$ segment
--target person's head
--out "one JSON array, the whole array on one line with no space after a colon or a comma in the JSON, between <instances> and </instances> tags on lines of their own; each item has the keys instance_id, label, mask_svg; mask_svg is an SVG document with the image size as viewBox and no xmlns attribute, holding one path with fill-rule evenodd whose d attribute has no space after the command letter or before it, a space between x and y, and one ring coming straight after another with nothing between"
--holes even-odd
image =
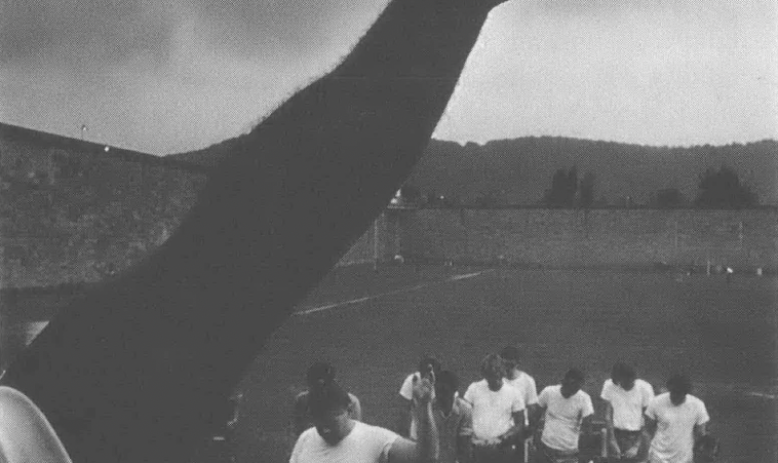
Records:
<instances>
[{"instance_id":1,"label":"person's head","mask_svg":"<svg viewBox=\"0 0 778 463\"><path fill-rule=\"evenodd\" d=\"M501 389L505 371L502 359L499 355L493 353L487 355L483 360L481 364L481 374L486 381L490 389L494 391L497 391Z\"/></svg>"},{"instance_id":2,"label":"person's head","mask_svg":"<svg viewBox=\"0 0 778 463\"><path fill-rule=\"evenodd\" d=\"M350 400L348 393L344 390L334 381L318 384L310 391L309 400L309 405L312 421L319 435L330 445L335 445L348 435L353 426L348 411Z\"/></svg>"},{"instance_id":3,"label":"person's head","mask_svg":"<svg viewBox=\"0 0 778 463\"><path fill-rule=\"evenodd\" d=\"M309 389L334 381L335 375L335 368L327 362L317 361L310 366L307 371L306 380Z\"/></svg>"},{"instance_id":4,"label":"person's head","mask_svg":"<svg viewBox=\"0 0 778 463\"><path fill-rule=\"evenodd\" d=\"M520 352L518 348L513 346L507 346L500 352L500 356L503 361L506 373L506 376L510 376L511 371L512 371L518 367L520 359Z\"/></svg>"},{"instance_id":5,"label":"person's head","mask_svg":"<svg viewBox=\"0 0 778 463\"><path fill-rule=\"evenodd\" d=\"M434 386L435 388L435 395L436 399L445 403L446 404L452 403L458 390L458 379L455 373L447 370L443 370L437 375Z\"/></svg>"},{"instance_id":6,"label":"person's head","mask_svg":"<svg viewBox=\"0 0 778 463\"><path fill-rule=\"evenodd\" d=\"M563 378L561 385L561 392L564 398L568 398L577 393L583 386L585 382L585 375L579 370L574 368L567 371Z\"/></svg>"},{"instance_id":7,"label":"person's head","mask_svg":"<svg viewBox=\"0 0 778 463\"><path fill-rule=\"evenodd\" d=\"M612 369L611 378L614 384L619 386L629 392L634 386L637 376L635 369L631 366L623 362L617 362Z\"/></svg>"},{"instance_id":8,"label":"person's head","mask_svg":"<svg viewBox=\"0 0 778 463\"><path fill-rule=\"evenodd\" d=\"M437 358L429 354L425 354L420 360L418 366L418 370L422 377L428 377L430 372L434 373L436 377L440 373L441 365Z\"/></svg>"},{"instance_id":9,"label":"person's head","mask_svg":"<svg viewBox=\"0 0 778 463\"><path fill-rule=\"evenodd\" d=\"M670 400L676 406L685 403L686 395L691 392L692 388L691 382L687 376L682 374L675 374L669 378L666 384L668 390L670 394Z\"/></svg>"}]
</instances>

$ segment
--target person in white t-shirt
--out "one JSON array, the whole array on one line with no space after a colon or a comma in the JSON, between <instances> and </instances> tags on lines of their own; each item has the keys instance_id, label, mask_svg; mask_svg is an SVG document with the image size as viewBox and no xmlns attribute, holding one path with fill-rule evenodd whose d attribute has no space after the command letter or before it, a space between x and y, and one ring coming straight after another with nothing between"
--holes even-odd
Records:
<instances>
[{"instance_id":1,"label":"person in white t-shirt","mask_svg":"<svg viewBox=\"0 0 778 463\"><path fill-rule=\"evenodd\" d=\"M427 379L414 381L413 393L414 413L417 414L419 439L415 442L404 438L389 430L355 421L349 417L350 397L335 381L321 385L309 394L309 406L315 426L302 433L296 442L291 455L290 463L410 463L434 461L438 453L438 437L432 413L433 383Z\"/></svg>"},{"instance_id":2,"label":"person in white t-shirt","mask_svg":"<svg viewBox=\"0 0 778 463\"><path fill-rule=\"evenodd\" d=\"M691 383L685 375L674 375L667 382L668 392L656 396L649 404L646 411L646 427L653 438L650 445L649 458L649 463L692 463L694 458L693 450L696 440L701 438L707 434L706 426L710 418L703 402L691 394Z\"/></svg>"},{"instance_id":3,"label":"person in white t-shirt","mask_svg":"<svg viewBox=\"0 0 778 463\"><path fill-rule=\"evenodd\" d=\"M538 444L539 455L539 461L545 463L577 463L579 450L578 445L580 433L589 431L594 411L590 396L582 390L585 380L583 373L576 369L571 369L565 375L561 384L549 386L543 389L538 398L538 403L542 410L544 423L541 438Z\"/></svg>"},{"instance_id":4,"label":"person in white t-shirt","mask_svg":"<svg viewBox=\"0 0 778 463\"><path fill-rule=\"evenodd\" d=\"M519 364L521 355L519 349L513 346L507 346L499 353L505 365L505 383L508 385L517 389L522 397L525 404L525 428L522 436L519 437L516 443L517 449L517 458L516 463L522 463L527 459L524 451L525 441L532 436L539 417L537 413L539 409L536 383L534 378L519 368Z\"/></svg>"},{"instance_id":5,"label":"person in white t-shirt","mask_svg":"<svg viewBox=\"0 0 778 463\"><path fill-rule=\"evenodd\" d=\"M647 382L637 378L637 373L633 367L619 361L613 366L611 379L606 380L602 388L601 397L606 403L606 415L608 450L608 455L612 461L621 462L636 462L644 460L647 443L647 436L644 432L644 420L643 415L650 401L655 396L652 386Z\"/></svg>"},{"instance_id":6,"label":"person in white t-shirt","mask_svg":"<svg viewBox=\"0 0 778 463\"><path fill-rule=\"evenodd\" d=\"M335 368L329 362L317 361L310 366L306 375L307 390L300 393L295 397L293 412L293 425L295 438L313 425L308 405L310 390L315 389L318 385L333 381L335 380ZM362 421L361 405L359 400L354 394L348 393L350 398L349 413L350 417L357 421Z\"/></svg>"},{"instance_id":7,"label":"person in white t-shirt","mask_svg":"<svg viewBox=\"0 0 778 463\"><path fill-rule=\"evenodd\" d=\"M499 354L488 354L482 362L481 371L484 379L471 384L463 396L464 400L470 403L473 409L473 443L474 461L484 463L491 462L498 463L515 461L516 455L514 444L517 438L522 435L525 421L525 405L520 393L514 388L506 385L504 379L504 366Z\"/></svg>"},{"instance_id":8,"label":"person in white t-shirt","mask_svg":"<svg viewBox=\"0 0 778 463\"><path fill-rule=\"evenodd\" d=\"M425 354L419 362L417 371L408 375L405 379L399 391L400 401L398 407L400 411L399 421L397 429L400 435L416 440L416 425L415 418L412 412L412 397L414 381L424 378L437 377L441 370L441 364L433 355Z\"/></svg>"}]
</instances>

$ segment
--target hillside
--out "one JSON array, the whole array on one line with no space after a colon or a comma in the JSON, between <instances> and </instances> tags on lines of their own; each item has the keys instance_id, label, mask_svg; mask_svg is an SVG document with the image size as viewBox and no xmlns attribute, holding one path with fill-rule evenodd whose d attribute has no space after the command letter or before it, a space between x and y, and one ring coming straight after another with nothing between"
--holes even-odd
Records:
<instances>
[{"instance_id":1,"label":"hillside","mask_svg":"<svg viewBox=\"0 0 778 463\"><path fill-rule=\"evenodd\" d=\"M736 170L743 179L756 190L762 204L778 205L778 142L772 140L722 146L657 147L557 137L526 137L515 139L491 141L483 145L472 143L463 146L453 142L432 140L406 184L418 188L422 193L457 198L464 204L473 204L480 195L493 194L502 204L521 205L537 205L551 184L551 178L556 169L577 166L580 177L589 171L596 175L595 198L611 205L619 205L628 195L636 204L647 204L658 189L678 188L689 201L696 197L698 178L707 168L726 165ZM203 150L168 156L173 159L205 165L214 165L236 141L229 140Z\"/></svg>"}]
</instances>

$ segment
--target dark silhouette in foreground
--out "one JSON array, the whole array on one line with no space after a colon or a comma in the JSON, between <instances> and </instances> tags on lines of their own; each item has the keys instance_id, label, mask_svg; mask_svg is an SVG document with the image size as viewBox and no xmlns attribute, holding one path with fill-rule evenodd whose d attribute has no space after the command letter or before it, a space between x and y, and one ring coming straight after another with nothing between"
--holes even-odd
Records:
<instances>
[{"instance_id":1,"label":"dark silhouette in foreground","mask_svg":"<svg viewBox=\"0 0 778 463\"><path fill-rule=\"evenodd\" d=\"M66 306L35 341L8 370L1 383L22 391L43 410L75 462L184 462L194 446L207 434L210 420L272 331L286 319L295 304L320 280L389 201L423 151L447 103L490 9L501 0L393 0L349 56L333 71L290 98L248 135L235 140L233 153L218 166L195 205L176 233L152 257Z\"/></svg>"}]
</instances>

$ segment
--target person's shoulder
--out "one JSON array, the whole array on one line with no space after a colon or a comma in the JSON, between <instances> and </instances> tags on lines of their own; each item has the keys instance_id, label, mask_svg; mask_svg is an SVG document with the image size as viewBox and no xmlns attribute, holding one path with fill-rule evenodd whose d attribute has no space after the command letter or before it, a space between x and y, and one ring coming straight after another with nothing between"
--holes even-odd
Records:
<instances>
[{"instance_id":1,"label":"person's shoulder","mask_svg":"<svg viewBox=\"0 0 778 463\"><path fill-rule=\"evenodd\" d=\"M669 396L670 396L669 392L665 392L657 395L653 398L651 400L648 405L659 406L664 406L670 402L670 400Z\"/></svg>"},{"instance_id":2,"label":"person's shoulder","mask_svg":"<svg viewBox=\"0 0 778 463\"><path fill-rule=\"evenodd\" d=\"M654 390L652 385L648 382L642 379L637 378L635 382L636 386L641 389L649 391L653 394Z\"/></svg>"},{"instance_id":3,"label":"person's shoulder","mask_svg":"<svg viewBox=\"0 0 778 463\"><path fill-rule=\"evenodd\" d=\"M320 437L315 427L310 427L301 433L297 440L297 445L316 440L317 437L321 438Z\"/></svg>"},{"instance_id":4,"label":"person's shoulder","mask_svg":"<svg viewBox=\"0 0 778 463\"><path fill-rule=\"evenodd\" d=\"M558 392L560 388L560 385L548 385L542 389L541 393L550 394L556 392Z\"/></svg>"},{"instance_id":5,"label":"person's shoulder","mask_svg":"<svg viewBox=\"0 0 778 463\"><path fill-rule=\"evenodd\" d=\"M472 405L463 399L457 397L454 402L453 413L461 417L472 417L473 408Z\"/></svg>"},{"instance_id":6,"label":"person's shoulder","mask_svg":"<svg viewBox=\"0 0 778 463\"><path fill-rule=\"evenodd\" d=\"M608 395L614 391L615 385L612 380L612 379L609 378L604 381L601 392L601 396L605 397L604 396Z\"/></svg>"},{"instance_id":7,"label":"person's shoulder","mask_svg":"<svg viewBox=\"0 0 778 463\"><path fill-rule=\"evenodd\" d=\"M472 405L468 402L460 397L456 397L454 403L458 410L462 412L463 413L472 413Z\"/></svg>"},{"instance_id":8,"label":"person's shoulder","mask_svg":"<svg viewBox=\"0 0 778 463\"><path fill-rule=\"evenodd\" d=\"M379 426L371 425L359 421L355 421L354 428L352 429L352 433L357 433L353 437L357 437L361 440L372 438L378 439L384 441L392 441L399 437L399 434L391 430Z\"/></svg>"},{"instance_id":9,"label":"person's shoulder","mask_svg":"<svg viewBox=\"0 0 778 463\"><path fill-rule=\"evenodd\" d=\"M699 398L693 395L689 394L687 394L686 400L695 407L703 407L704 409L705 405L701 398Z\"/></svg>"},{"instance_id":10,"label":"person's shoulder","mask_svg":"<svg viewBox=\"0 0 778 463\"><path fill-rule=\"evenodd\" d=\"M467 389L469 391L475 391L483 389L483 388L486 384L486 380L481 380L477 381L471 382Z\"/></svg>"},{"instance_id":11,"label":"person's shoulder","mask_svg":"<svg viewBox=\"0 0 778 463\"><path fill-rule=\"evenodd\" d=\"M582 389L576 393L578 400L585 401L591 401L591 397L590 396L587 392Z\"/></svg>"},{"instance_id":12,"label":"person's shoulder","mask_svg":"<svg viewBox=\"0 0 778 463\"><path fill-rule=\"evenodd\" d=\"M560 396L561 394L560 390L561 386L559 385L549 385L542 389L540 396L542 396L548 399L552 397Z\"/></svg>"}]
</instances>

